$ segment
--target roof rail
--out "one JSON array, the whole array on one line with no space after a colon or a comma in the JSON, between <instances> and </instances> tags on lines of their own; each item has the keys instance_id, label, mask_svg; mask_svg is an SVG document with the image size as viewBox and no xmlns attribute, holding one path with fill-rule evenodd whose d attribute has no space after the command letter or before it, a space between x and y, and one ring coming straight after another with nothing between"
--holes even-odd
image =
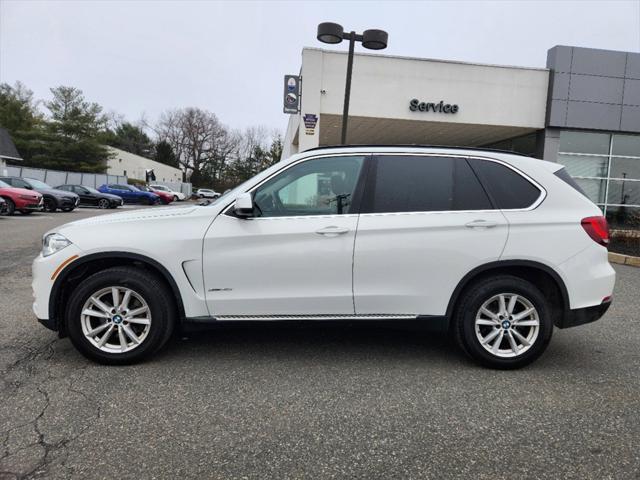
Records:
<instances>
[{"instance_id":1,"label":"roof rail","mask_svg":"<svg viewBox=\"0 0 640 480\"><path fill-rule=\"evenodd\" d=\"M532 156L517 152L507 150L481 147L469 147L461 146L439 145L416 144L351 144L347 145L334 145L320 146L305 150L301 153L312 151L328 149L353 148L357 148L364 147L368 148L379 147L390 147L413 148L434 148L458 150L470 150L486 152L503 153L521 156L529 158L533 158Z\"/></svg>"}]
</instances>

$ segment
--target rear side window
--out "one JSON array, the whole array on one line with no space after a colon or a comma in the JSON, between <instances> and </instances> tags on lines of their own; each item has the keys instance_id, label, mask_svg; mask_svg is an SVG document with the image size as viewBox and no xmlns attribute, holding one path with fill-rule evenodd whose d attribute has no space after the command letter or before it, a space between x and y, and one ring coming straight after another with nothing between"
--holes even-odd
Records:
<instances>
[{"instance_id":1,"label":"rear side window","mask_svg":"<svg viewBox=\"0 0 640 480\"><path fill-rule=\"evenodd\" d=\"M520 209L527 208L534 204L541 194L540 190L524 177L510 168L499 163L485 160L475 159L470 159L470 163L487 190L497 208L504 209Z\"/></svg>"},{"instance_id":2,"label":"rear side window","mask_svg":"<svg viewBox=\"0 0 640 480\"><path fill-rule=\"evenodd\" d=\"M490 200L466 160L461 158L425 156L378 156L375 170L374 187L366 196L366 210L375 213L413 212L468 210L486 210L492 208Z\"/></svg>"},{"instance_id":3,"label":"rear side window","mask_svg":"<svg viewBox=\"0 0 640 480\"><path fill-rule=\"evenodd\" d=\"M584 191L570 175L564 167L554 173L559 178L583 195L588 198L587 194Z\"/></svg>"}]
</instances>

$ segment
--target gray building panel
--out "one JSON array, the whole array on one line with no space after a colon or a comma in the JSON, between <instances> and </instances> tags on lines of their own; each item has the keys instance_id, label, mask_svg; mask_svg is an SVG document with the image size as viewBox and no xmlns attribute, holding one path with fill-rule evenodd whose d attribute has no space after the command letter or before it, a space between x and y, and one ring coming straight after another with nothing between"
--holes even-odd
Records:
<instances>
[{"instance_id":1,"label":"gray building panel","mask_svg":"<svg viewBox=\"0 0 640 480\"><path fill-rule=\"evenodd\" d=\"M623 97L623 87L624 79L600 76L582 75L571 75L569 94L569 100L585 101L594 102L616 104L621 104Z\"/></svg>"},{"instance_id":2,"label":"gray building panel","mask_svg":"<svg viewBox=\"0 0 640 480\"><path fill-rule=\"evenodd\" d=\"M632 53L627 53L626 78L633 79L640 79L640 53Z\"/></svg>"},{"instance_id":3,"label":"gray building panel","mask_svg":"<svg viewBox=\"0 0 640 480\"><path fill-rule=\"evenodd\" d=\"M640 80L625 79L624 89L623 104L626 105L631 105L640 106Z\"/></svg>"},{"instance_id":4,"label":"gray building panel","mask_svg":"<svg viewBox=\"0 0 640 480\"><path fill-rule=\"evenodd\" d=\"M563 72L568 73L571 71L571 67L572 47L564 46L555 46L548 51L547 58L547 66L553 66L554 71L559 72Z\"/></svg>"},{"instance_id":5,"label":"gray building panel","mask_svg":"<svg viewBox=\"0 0 640 480\"><path fill-rule=\"evenodd\" d=\"M547 127L578 128L612 131L636 132L640 133L640 124L637 107L640 106L640 53L632 53L562 46L558 46L549 50L547 58L547 66L553 73L548 104Z\"/></svg>"},{"instance_id":6,"label":"gray building panel","mask_svg":"<svg viewBox=\"0 0 640 480\"><path fill-rule=\"evenodd\" d=\"M567 116L566 126L575 128L590 129L598 129L615 131L620 129L620 124L622 105L615 105L599 103L568 101Z\"/></svg>"},{"instance_id":7,"label":"gray building panel","mask_svg":"<svg viewBox=\"0 0 640 480\"><path fill-rule=\"evenodd\" d=\"M569 100L569 83L570 75L567 73L554 73L552 80L552 99L563 100Z\"/></svg>"},{"instance_id":8,"label":"gray building panel","mask_svg":"<svg viewBox=\"0 0 640 480\"><path fill-rule=\"evenodd\" d=\"M622 107L621 126L621 131L632 132L640 132L640 106L628 106L626 105Z\"/></svg>"},{"instance_id":9,"label":"gray building panel","mask_svg":"<svg viewBox=\"0 0 640 480\"><path fill-rule=\"evenodd\" d=\"M567 119L567 107L568 101L564 100L552 100L549 111L549 117L548 121L549 125L558 126L565 126Z\"/></svg>"},{"instance_id":10,"label":"gray building panel","mask_svg":"<svg viewBox=\"0 0 640 480\"><path fill-rule=\"evenodd\" d=\"M621 52L574 47L572 58L571 73L623 78L625 76L626 56L626 52Z\"/></svg>"}]
</instances>

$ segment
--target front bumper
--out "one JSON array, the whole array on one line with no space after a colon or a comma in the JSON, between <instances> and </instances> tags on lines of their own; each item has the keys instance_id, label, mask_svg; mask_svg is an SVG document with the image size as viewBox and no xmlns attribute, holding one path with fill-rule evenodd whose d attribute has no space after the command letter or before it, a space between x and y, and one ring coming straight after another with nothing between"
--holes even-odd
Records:
<instances>
[{"instance_id":1,"label":"front bumper","mask_svg":"<svg viewBox=\"0 0 640 480\"><path fill-rule=\"evenodd\" d=\"M55 279L66 268L74 264L75 259L69 262L69 259L81 255L82 251L76 245L72 244L58 252L47 257L43 257L41 253L35 258L32 264L32 290L34 301L32 306L35 316L39 319L40 323L50 320L49 307L51 291L53 287Z\"/></svg>"},{"instance_id":2,"label":"front bumper","mask_svg":"<svg viewBox=\"0 0 640 480\"><path fill-rule=\"evenodd\" d=\"M20 204L16 202L16 209L19 210L40 211L43 207L43 197L42 197L37 201L35 202L30 200L26 200L25 203Z\"/></svg>"},{"instance_id":3,"label":"front bumper","mask_svg":"<svg viewBox=\"0 0 640 480\"><path fill-rule=\"evenodd\" d=\"M593 322L599 320L607 311L611 304L611 300L608 300L599 305L588 307L572 310L568 310L562 319L555 325L559 328L569 328Z\"/></svg>"},{"instance_id":4,"label":"front bumper","mask_svg":"<svg viewBox=\"0 0 640 480\"><path fill-rule=\"evenodd\" d=\"M78 206L79 202L79 198L68 198L64 197L66 198L57 198L58 207L62 209L67 208L75 208Z\"/></svg>"}]
</instances>

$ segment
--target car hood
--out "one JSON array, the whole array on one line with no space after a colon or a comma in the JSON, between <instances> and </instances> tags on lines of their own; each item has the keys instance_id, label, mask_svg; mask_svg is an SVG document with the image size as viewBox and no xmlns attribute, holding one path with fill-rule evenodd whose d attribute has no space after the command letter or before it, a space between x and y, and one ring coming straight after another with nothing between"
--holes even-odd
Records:
<instances>
[{"instance_id":1,"label":"car hood","mask_svg":"<svg viewBox=\"0 0 640 480\"><path fill-rule=\"evenodd\" d=\"M143 209L126 212L121 212L98 216L80 220L68 223L55 230L61 232L68 228L113 224L128 223L132 223L149 220L188 215L197 208L193 206L178 206L180 207L157 208Z\"/></svg>"},{"instance_id":2,"label":"car hood","mask_svg":"<svg viewBox=\"0 0 640 480\"><path fill-rule=\"evenodd\" d=\"M49 194L58 197L62 197L66 196L73 197L77 197L77 194L68 191L55 189L51 188L52 189L37 189L37 191L43 194Z\"/></svg>"},{"instance_id":3,"label":"car hood","mask_svg":"<svg viewBox=\"0 0 640 480\"><path fill-rule=\"evenodd\" d=\"M113 200L120 200L123 198L119 196L118 195L100 192L101 196L102 197Z\"/></svg>"},{"instance_id":4,"label":"car hood","mask_svg":"<svg viewBox=\"0 0 640 480\"><path fill-rule=\"evenodd\" d=\"M29 195L37 197L37 198L42 196L39 192L32 190L14 187L0 187L0 192L8 194L13 193L19 195Z\"/></svg>"}]
</instances>

